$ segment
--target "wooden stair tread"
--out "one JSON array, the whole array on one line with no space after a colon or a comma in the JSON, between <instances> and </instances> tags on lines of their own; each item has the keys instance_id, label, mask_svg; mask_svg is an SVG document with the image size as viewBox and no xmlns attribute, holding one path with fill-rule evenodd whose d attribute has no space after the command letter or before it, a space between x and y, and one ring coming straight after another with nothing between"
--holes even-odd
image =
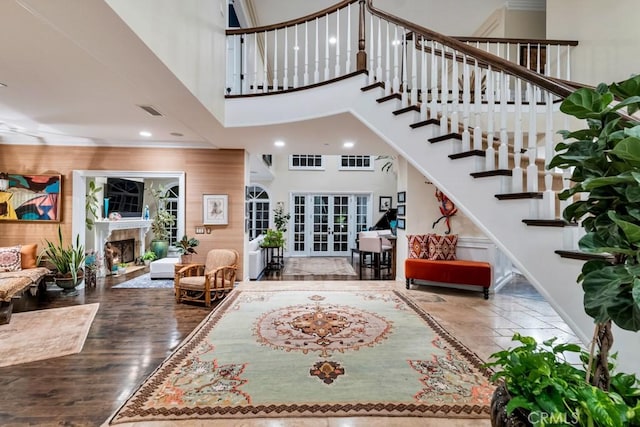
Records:
<instances>
[{"instance_id":1,"label":"wooden stair tread","mask_svg":"<svg viewBox=\"0 0 640 427\"><path fill-rule=\"evenodd\" d=\"M429 125L439 125L440 121L432 118L432 119L425 120L411 124L410 126L413 130L414 129Z\"/></svg>"},{"instance_id":2,"label":"wooden stair tread","mask_svg":"<svg viewBox=\"0 0 640 427\"><path fill-rule=\"evenodd\" d=\"M571 223L563 219L523 219L522 222L529 226L535 226L558 227L574 227L579 225L576 223Z\"/></svg>"},{"instance_id":3,"label":"wooden stair tread","mask_svg":"<svg viewBox=\"0 0 640 427\"><path fill-rule=\"evenodd\" d=\"M449 134L442 135L432 138L431 137L428 141L431 143L435 143L444 141L449 140L462 140L462 135L458 133L447 133Z\"/></svg>"},{"instance_id":4,"label":"wooden stair tread","mask_svg":"<svg viewBox=\"0 0 640 427\"><path fill-rule=\"evenodd\" d=\"M564 258L574 259L587 261L590 260L596 260L598 259L613 262L615 257L609 254L604 254L590 253L577 250L556 250L555 253Z\"/></svg>"},{"instance_id":5,"label":"wooden stair tread","mask_svg":"<svg viewBox=\"0 0 640 427\"><path fill-rule=\"evenodd\" d=\"M539 192L522 192L520 193L514 193L496 194L495 197L499 200L507 200L528 199L543 199L543 193Z\"/></svg>"},{"instance_id":6,"label":"wooden stair tread","mask_svg":"<svg viewBox=\"0 0 640 427\"><path fill-rule=\"evenodd\" d=\"M449 155L448 157L453 160L458 159L477 156L475 157L486 157L486 152L483 150L471 150L469 151L463 152Z\"/></svg>"},{"instance_id":7,"label":"wooden stair tread","mask_svg":"<svg viewBox=\"0 0 640 427\"><path fill-rule=\"evenodd\" d=\"M385 86L384 82L375 82L375 83L365 86L361 88L361 91L365 92L366 91L372 90L376 88L384 88Z\"/></svg>"},{"instance_id":8,"label":"wooden stair tread","mask_svg":"<svg viewBox=\"0 0 640 427\"><path fill-rule=\"evenodd\" d=\"M499 169L495 170L478 172L471 173L470 175L475 178L491 177L496 176L512 176L512 171L508 169Z\"/></svg>"},{"instance_id":9,"label":"wooden stair tread","mask_svg":"<svg viewBox=\"0 0 640 427\"><path fill-rule=\"evenodd\" d=\"M397 93L394 93L377 99L376 102L381 103L391 100L396 99L400 100L401 99L401 95Z\"/></svg>"},{"instance_id":10,"label":"wooden stair tread","mask_svg":"<svg viewBox=\"0 0 640 427\"><path fill-rule=\"evenodd\" d=\"M406 107L393 111L394 116L395 115L399 115L404 113L413 111L418 112L420 111L420 108L418 106L414 105Z\"/></svg>"}]
</instances>

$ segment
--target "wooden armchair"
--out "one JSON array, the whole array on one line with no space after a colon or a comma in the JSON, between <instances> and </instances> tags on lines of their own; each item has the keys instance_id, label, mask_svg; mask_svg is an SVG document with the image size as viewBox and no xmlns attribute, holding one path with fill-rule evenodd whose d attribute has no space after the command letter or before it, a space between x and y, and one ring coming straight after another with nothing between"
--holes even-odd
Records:
<instances>
[{"instance_id":1,"label":"wooden armchair","mask_svg":"<svg viewBox=\"0 0 640 427\"><path fill-rule=\"evenodd\" d=\"M208 252L205 264L190 264L180 269L175 275L174 283L176 302L189 301L204 302L207 307L210 307L212 300L223 298L226 294L232 290L234 286L238 265L239 255L237 251L232 249L214 249Z\"/></svg>"}]
</instances>

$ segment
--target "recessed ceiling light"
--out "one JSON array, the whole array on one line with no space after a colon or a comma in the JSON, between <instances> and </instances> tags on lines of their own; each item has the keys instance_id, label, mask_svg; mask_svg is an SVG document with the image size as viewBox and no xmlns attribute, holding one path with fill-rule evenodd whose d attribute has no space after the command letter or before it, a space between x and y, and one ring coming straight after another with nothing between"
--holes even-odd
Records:
<instances>
[{"instance_id":1,"label":"recessed ceiling light","mask_svg":"<svg viewBox=\"0 0 640 427\"><path fill-rule=\"evenodd\" d=\"M330 37L329 39L329 43L332 44L336 44L337 40L336 37Z\"/></svg>"},{"instance_id":2,"label":"recessed ceiling light","mask_svg":"<svg viewBox=\"0 0 640 427\"><path fill-rule=\"evenodd\" d=\"M148 131L140 131L139 134L140 136L145 137L151 137L152 135L152 133Z\"/></svg>"},{"instance_id":3,"label":"recessed ceiling light","mask_svg":"<svg viewBox=\"0 0 640 427\"><path fill-rule=\"evenodd\" d=\"M285 142L279 140L274 142L274 146L278 147L282 147L285 146Z\"/></svg>"},{"instance_id":4,"label":"recessed ceiling light","mask_svg":"<svg viewBox=\"0 0 640 427\"><path fill-rule=\"evenodd\" d=\"M343 142L343 147L346 148L352 148L354 147L354 143L352 142L345 142L344 144Z\"/></svg>"}]
</instances>

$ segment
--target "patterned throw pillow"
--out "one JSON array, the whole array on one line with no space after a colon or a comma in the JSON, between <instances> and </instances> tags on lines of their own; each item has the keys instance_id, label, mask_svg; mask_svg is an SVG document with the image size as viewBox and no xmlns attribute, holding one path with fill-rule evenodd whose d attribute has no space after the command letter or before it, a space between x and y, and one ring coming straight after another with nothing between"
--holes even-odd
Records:
<instances>
[{"instance_id":1,"label":"patterned throw pillow","mask_svg":"<svg viewBox=\"0 0 640 427\"><path fill-rule=\"evenodd\" d=\"M407 235L408 241L408 250L409 258L428 259L428 239L431 234L427 234L425 235Z\"/></svg>"},{"instance_id":2,"label":"patterned throw pillow","mask_svg":"<svg viewBox=\"0 0 640 427\"><path fill-rule=\"evenodd\" d=\"M456 260L456 248L458 239L458 235L442 235L430 234L428 241L428 260Z\"/></svg>"},{"instance_id":3,"label":"patterned throw pillow","mask_svg":"<svg viewBox=\"0 0 640 427\"><path fill-rule=\"evenodd\" d=\"M12 247L8 247L0 248L0 271L8 272L11 271L17 271L21 270L21 259L20 246L16 246Z\"/></svg>"}]
</instances>

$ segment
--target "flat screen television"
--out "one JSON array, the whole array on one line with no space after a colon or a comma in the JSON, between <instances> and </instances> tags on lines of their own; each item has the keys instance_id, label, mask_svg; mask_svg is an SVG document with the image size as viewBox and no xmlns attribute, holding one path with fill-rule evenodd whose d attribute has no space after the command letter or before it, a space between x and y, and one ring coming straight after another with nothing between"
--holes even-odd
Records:
<instances>
[{"instance_id":1,"label":"flat screen television","mask_svg":"<svg viewBox=\"0 0 640 427\"><path fill-rule=\"evenodd\" d=\"M108 213L117 212L124 218L128 217L130 218L134 217L141 218L144 206L144 183L142 182L119 178L107 178L104 193L104 197L109 199Z\"/></svg>"}]
</instances>

